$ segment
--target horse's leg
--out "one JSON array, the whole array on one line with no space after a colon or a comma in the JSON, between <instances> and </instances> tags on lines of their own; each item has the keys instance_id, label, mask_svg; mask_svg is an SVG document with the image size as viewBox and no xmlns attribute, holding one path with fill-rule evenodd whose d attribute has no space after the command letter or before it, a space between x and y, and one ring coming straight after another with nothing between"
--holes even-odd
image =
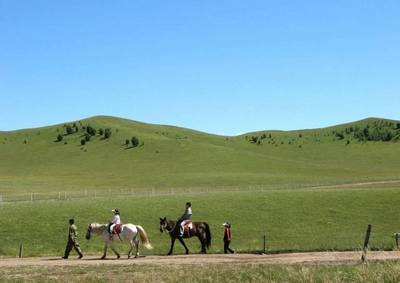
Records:
<instances>
[{"instance_id":1,"label":"horse's leg","mask_svg":"<svg viewBox=\"0 0 400 283\"><path fill-rule=\"evenodd\" d=\"M201 244L201 249L200 253L204 253L206 252L205 249L206 244L204 238L203 238L201 233L200 235L199 233L198 238Z\"/></svg>"},{"instance_id":2,"label":"horse's leg","mask_svg":"<svg viewBox=\"0 0 400 283\"><path fill-rule=\"evenodd\" d=\"M103 257L102 255L101 259L105 259L106 258L106 254L108 246L108 244L106 241L105 243Z\"/></svg>"},{"instance_id":3,"label":"horse's leg","mask_svg":"<svg viewBox=\"0 0 400 283\"><path fill-rule=\"evenodd\" d=\"M128 253L128 260L130 257L130 255L134 247L133 244L134 246L134 240L133 239L129 242L130 245L130 249Z\"/></svg>"},{"instance_id":4,"label":"horse's leg","mask_svg":"<svg viewBox=\"0 0 400 283\"><path fill-rule=\"evenodd\" d=\"M176 238L172 237L171 238L171 243L170 252L169 250L168 255L171 255L172 254L174 245Z\"/></svg>"},{"instance_id":5,"label":"horse's leg","mask_svg":"<svg viewBox=\"0 0 400 283\"><path fill-rule=\"evenodd\" d=\"M136 259L139 255L139 243L140 245L139 239L136 239L135 242L136 249L136 253L135 257Z\"/></svg>"},{"instance_id":6,"label":"horse's leg","mask_svg":"<svg viewBox=\"0 0 400 283\"><path fill-rule=\"evenodd\" d=\"M121 258L120 257L120 255L114 247L114 245L111 245L111 248L113 252L117 255L117 259Z\"/></svg>"},{"instance_id":7,"label":"horse's leg","mask_svg":"<svg viewBox=\"0 0 400 283\"><path fill-rule=\"evenodd\" d=\"M178 238L180 242L184 247L187 255L188 253L189 255L189 251L185 243L181 237Z\"/></svg>"}]
</instances>

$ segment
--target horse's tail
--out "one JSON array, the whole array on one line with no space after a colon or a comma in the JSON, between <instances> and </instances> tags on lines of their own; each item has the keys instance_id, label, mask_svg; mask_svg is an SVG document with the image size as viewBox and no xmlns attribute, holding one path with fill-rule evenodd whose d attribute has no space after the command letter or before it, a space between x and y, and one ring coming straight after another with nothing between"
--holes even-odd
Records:
<instances>
[{"instance_id":1,"label":"horse's tail","mask_svg":"<svg viewBox=\"0 0 400 283\"><path fill-rule=\"evenodd\" d=\"M138 225L136 225L137 230L138 230L141 241L144 246L148 249L153 249L152 245L150 244L149 239L147 235L147 234L142 226Z\"/></svg>"},{"instance_id":2,"label":"horse's tail","mask_svg":"<svg viewBox=\"0 0 400 283\"><path fill-rule=\"evenodd\" d=\"M206 242L207 248L209 248L211 244L211 234L210 229L208 223L204 222L205 228L206 238Z\"/></svg>"}]
</instances>

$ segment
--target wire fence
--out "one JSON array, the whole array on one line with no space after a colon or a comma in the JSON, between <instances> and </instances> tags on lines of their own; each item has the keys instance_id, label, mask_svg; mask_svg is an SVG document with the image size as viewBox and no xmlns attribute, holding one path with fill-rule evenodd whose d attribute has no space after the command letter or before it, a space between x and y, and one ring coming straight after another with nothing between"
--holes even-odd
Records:
<instances>
[{"instance_id":1,"label":"wire fence","mask_svg":"<svg viewBox=\"0 0 400 283\"><path fill-rule=\"evenodd\" d=\"M86 198L90 199L114 197L143 197L166 196L196 194L205 194L213 192L217 193L232 192L260 192L271 191L277 189L295 189L309 187L304 185L294 186L281 185L279 186L235 186L211 187L161 188L134 189L126 190L96 190L64 191L42 192L14 193L0 193L0 203L17 202L29 202L51 200L61 200L81 199Z\"/></svg>"},{"instance_id":2,"label":"wire fence","mask_svg":"<svg viewBox=\"0 0 400 283\"><path fill-rule=\"evenodd\" d=\"M0 203L17 202L29 202L49 200L66 200L87 198L89 199L114 197L142 197L183 195L192 194L201 194L215 192L215 193L234 192L264 192L278 190L295 190L299 189L322 190L330 190L335 188L352 187L356 188L374 184L400 183L400 180L389 180L383 181L376 180L372 181L359 183L337 183L330 183L296 184L282 184L239 186L221 186L199 187L194 187L148 188L120 189L105 189L97 190L92 188L83 190L64 191L38 192L10 193L0 193Z\"/></svg>"}]
</instances>

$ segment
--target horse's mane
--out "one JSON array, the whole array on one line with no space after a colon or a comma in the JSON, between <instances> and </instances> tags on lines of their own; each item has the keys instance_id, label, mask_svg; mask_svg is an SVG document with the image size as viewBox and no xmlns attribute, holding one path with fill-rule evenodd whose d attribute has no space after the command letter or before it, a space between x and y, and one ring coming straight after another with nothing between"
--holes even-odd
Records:
<instances>
[{"instance_id":1,"label":"horse's mane","mask_svg":"<svg viewBox=\"0 0 400 283\"><path fill-rule=\"evenodd\" d=\"M98 228L103 227L107 227L107 224L103 224L97 223L96 222L94 223L89 224L93 227Z\"/></svg>"}]
</instances>

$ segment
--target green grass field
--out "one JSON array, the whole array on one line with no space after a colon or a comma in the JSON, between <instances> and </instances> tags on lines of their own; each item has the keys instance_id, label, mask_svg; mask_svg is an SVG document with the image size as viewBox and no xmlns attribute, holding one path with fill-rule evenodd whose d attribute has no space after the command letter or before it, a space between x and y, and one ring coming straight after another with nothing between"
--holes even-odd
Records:
<instances>
[{"instance_id":1,"label":"green grass field","mask_svg":"<svg viewBox=\"0 0 400 283\"><path fill-rule=\"evenodd\" d=\"M85 254L102 254L102 245L99 239L87 241L84 236L88 224L92 222L107 222L111 216L111 208L118 207L122 212L122 219L125 223L129 222L142 225L146 230L154 247L153 251L143 250L144 254L166 254L169 247L169 237L159 232L159 217L178 218L186 201L193 202L194 220L209 222L213 236L212 253L222 253L222 223L227 220L232 223L233 240L232 247L240 252L258 252L262 250L264 233L266 234L268 252L324 250L348 250L361 249L367 224L372 223L373 229L370 246L375 249L392 249L394 245L393 232L400 232L399 207L400 191L398 185L388 185L382 187L370 186L363 188L273 190L263 192L250 192L191 194L176 196L139 197L108 199L83 199L71 201L44 201L21 203L8 203L0 206L0 229L2 237L0 244L0 255L17 256L19 244L24 243L24 256L62 255L66 240L69 217L75 217L80 234L80 242ZM188 241L192 253L199 252L199 242L194 238ZM183 248L178 244L174 253L183 253ZM124 245L118 249L123 252L128 251Z\"/></svg>"},{"instance_id":2,"label":"green grass field","mask_svg":"<svg viewBox=\"0 0 400 283\"><path fill-rule=\"evenodd\" d=\"M354 123L321 129L285 132L279 131L266 131L231 137L213 135L176 127L146 124L112 117L99 116L81 121L84 126L90 125L96 128L111 128L112 136L104 141L97 134L85 146L81 146L80 141L84 133L81 127L78 133L65 136L62 142L55 142L57 135L66 133L64 126L60 125L9 132L0 132L0 193L100 190L128 190L145 191L151 188L158 190L169 188L191 188L206 187L216 190L225 186L237 186L241 187L257 185L269 188L284 187L295 187L319 184L335 184L374 180L400 179L400 142L360 142L354 139L351 134L345 134L344 140L338 140L332 131L341 131L347 127L362 127L375 121L392 122L388 120L369 119ZM133 136L138 137L143 146L128 148L123 144ZM260 145L248 142L252 135L267 135Z\"/></svg>"},{"instance_id":3,"label":"green grass field","mask_svg":"<svg viewBox=\"0 0 400 283\"><path fill-rule=\"evenodd\" d=\"M8 268L0 273L0 282L11 282L123 282L246 282L319 282L323 283L356 282L362 283L367 282L375 283L386 282L400 282L400 262L388 262L386 263L371 263L367 265L294 265L287 266L279 265L234 265L178 266L142 266L138 265L126 266L113 265L111 269L104 266L82 266L76 267L72 266L64 267L28 267Z\"/></svg>"}]
</instances>

